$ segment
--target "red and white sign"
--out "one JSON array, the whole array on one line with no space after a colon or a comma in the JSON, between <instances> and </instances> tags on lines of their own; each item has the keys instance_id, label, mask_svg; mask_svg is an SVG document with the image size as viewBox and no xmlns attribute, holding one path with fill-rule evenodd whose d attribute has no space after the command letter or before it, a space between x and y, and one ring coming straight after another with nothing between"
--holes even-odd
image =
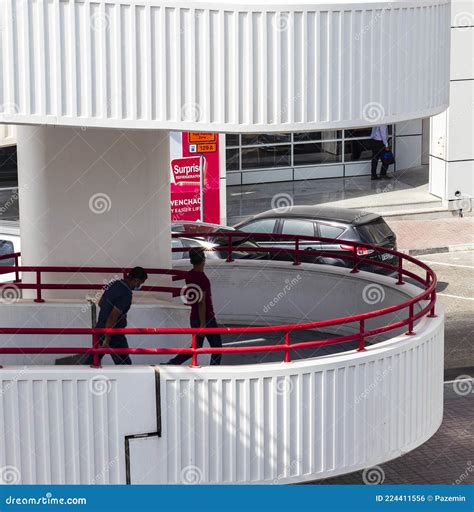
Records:
<instances>
[{"instance_id":1,"label":"red and white sign","mask_svg":"<svg viewBox=\"0 0 474 512\"><path fill-rule=\"evenodd\" d=\"M190 158L185 158L175 159L171 161L171 168L172 172L171 179L172 184L181 186L189 184L191 185L200 184L201 164L201 157L192 157Z\"/></svg>"},{"instance_id":2,"label":"red and white sign","mask_svg":"<svg viewBox=\"0 0 474 512\"><path fill-rule=\"evenodd\" d=\"M180 221L201 221L215 223L220 223L219 164L219 158L218 135L213 133L172 132L170 136L171 176L171 220L175 222ZM208 141L213 141L210 145ZM201 180L201 171L203 175Z\"/></svg>"}]
</instances>

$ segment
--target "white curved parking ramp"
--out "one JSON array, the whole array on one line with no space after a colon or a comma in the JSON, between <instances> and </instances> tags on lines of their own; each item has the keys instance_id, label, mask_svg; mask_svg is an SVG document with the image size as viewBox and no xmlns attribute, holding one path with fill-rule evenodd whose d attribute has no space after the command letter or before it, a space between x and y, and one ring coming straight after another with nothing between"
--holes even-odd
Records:
<instances>
[{"instance_id":1,"label":"white curved parking ramp","mask_svg":"<svg viewBox=\"0 0 474 512\"><path fill-rule=\"evenodd\" d=\"M0 121L8 123L28 123L90 127L145 128L238 132L350 128L379 122L390 123L431 116L446 109L448 101L449 67L449 0L301 1L293 4L277 1L249 1L244 4L228 1L125 1L121 0L16 2L9 0L1 3L0 17L3 21L1 64Z\"/></svg>"}]
</instances>

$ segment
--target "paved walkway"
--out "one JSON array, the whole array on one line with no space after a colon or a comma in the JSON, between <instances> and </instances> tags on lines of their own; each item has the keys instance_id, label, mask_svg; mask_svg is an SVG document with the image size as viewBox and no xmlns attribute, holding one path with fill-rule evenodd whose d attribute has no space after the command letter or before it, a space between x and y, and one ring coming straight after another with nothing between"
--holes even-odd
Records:
<instances>
[{"instance_id":1,"label":"paved walkway","mask_svg":"<svg viewBox=\"0 0 474 512\"><path fill-rule=\"evenodd\" d=\"M383 477L383 484L474 484L474 443L472 434L474 430L474 388L471 380L471 393L461 396L454 391L453 384L445 384L444 418L441 426L437 433L423 445L403 456L381 465L381 472L377 469ZM363 471L315 482L319 484L364 484ZM470 389L462 388L463 393Z\"/></svg>"},{"instance_id":2,"label":"paved walkway","mask_svg":"<svg viewBox=\"0 0 474 512\"><path fill-rule=\"evenodd\" d=\"M227 187L227 212L228 224L233 225L249 216L272 208L278 197L284 194L285 200L289 196L294 205L315 204L355 208L393 204L422 203L431 203L440 199L428 194L429 171L427 166L410 169L396 173L395 178L389 181L371 181L369 176L363 176L277 183L269 183Z\"/></svg>"},{"instance_id":3,"label":"paved walkway","mask_svg":"<svg viewBox=\"0 0 474 512\"><path fill-rule=\"evenodd\" d=\"M428 249L432 250L437 248L442 250L448 246L451 250L455 249L472 248L474 245L474 217L454 218L430 220L386 220L397 236L397 241L399 249L421 252Z\"/></svg>"}]
</instances>

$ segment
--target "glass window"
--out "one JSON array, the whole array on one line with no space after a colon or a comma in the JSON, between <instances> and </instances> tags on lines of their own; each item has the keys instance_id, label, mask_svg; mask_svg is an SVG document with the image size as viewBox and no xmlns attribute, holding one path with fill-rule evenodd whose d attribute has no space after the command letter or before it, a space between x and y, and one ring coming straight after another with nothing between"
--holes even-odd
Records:
<instances>
[{"instance_id":1,"label":"glass window","mask_svg":"<svg viewBox=\"0 0 474 512\"><path fill-rule=\"evenodd\" d=\"M344 135L346 139L349 138L362 138L362 137L366 138L366 137L370 138L372 130L372 127L366 127L368 128L347 129L345 131Z\"/></svg>"},{"instance_id":2,"label":"glass window","mask_svg":"<svg viewBox=\"0 0 474 512\"><path fill-rule=\"evenodd\" d=\"M274 134L242 134L242 145L257 145L270 144L287 143L291 142L291 135L287 133L276 133Z\"/></svg>"},{"instance_id":3,"label":"glass window","mask_svg":"<svg viewBox=\"0 0 474 512\"><path fill-rule=\"evenodd\" d=\"M296 219L285 219L282 230L282 234L293 235L308 236L312 237L317 235L315 235L314 223L311 221Z\"/></svg>"},{"instance_id":4,"label":"glass window","mask_svg":"<svg viewBox=\"0 0 474 512\"><path fill-rule=\"evenodd\" d=\"M239 134L226 134L226 146L229 147L235 146L239 146Z\"/></svg>"},{"instance_id":5,"label":"glass window","mask_svg":"<svg viewBox=\"0 0 474 512\"><path fill-rule=\"evenodd\" d=\"M256 220L242 227L238 228L239 231L268 234L273 233L275 225L275 219L259 219L261 220Z\"/></svg>"},{"instance_id":6,"label":"glass window","mask_svg":"<svg viewBox=\"0 0 474 512\"><path fill-rule=\"evenodd\" d=\"M361 234L364 241L374 244L380 244L386 242L387 239L394 239L395 235L386 222L381 218L380 218L367 224L364 224L357 227L357 231Z\"/></svg>"},{"instance_id":7,"label":"glass window","mask_svg":"<svg viewBox=\"0 0 474 512\"><path fill-rule=\"evenodd\" d=\"M181 240L173 237L172 242L172 248L175 249L182 248L183 246ZM181 259L185 258L183 252L179 251L174 252L173 250L172 255L172 259L174 260Z\"/></svg>"},{"instance_id":8,"label":"glass window","mask_svg":"<svg viewBox=\"0 0 474 512\"><path fill-rule=\"evenodd\" d=\"M336 130L338 131L326 131L312 132L294 133L294 142L319 141L339 139L343 138L342 137L342 131Z\"/></svg>"},{"instance_id":9,"label":"glass window","mask_svg":"<svg viewBox=\"0 0 474 512\"><path fill-rule=\"evenodd\" d=\"M0 240L0 255L5 255L14 253L14 246L12 242L7 240ZM15 262L14 258L10 258L12 259L4 259L0 260L0 265L3 266L14 266Z\"/></svg>"},{"instance_id":10,"label":"glass window","mask_svg":"<svg viewBox=\"0 0 474 512\"><path fill-rule=\"evenodd\" d=\"M344 136L346 139L353 138L370 138L372 131L372 127L364 127L366 128L346 129L344 132ZM391 134L393 125L388 125L388 130L389 134Z\"/></svg>"},{"instance_id":11,"label":"glass window","mask_svg":"<svg viewBox=\"0 0 474 512\"><path fill-rule=\"evenodd\" d=\"M364 140L359 140L345 141L344 146L344 157L346 162L368 160L372 159L372 152L370 148L370 139L366 139Z\"/></svg>"},{"instance_id":12,"label":"glass window","mask_svg":"<svg viewBox=\"0 0 474 512\"><path fill-rule=\"evenodd\" d=\"M286 167L291 165L290 151L291 145L286 145L284 146L267 146L252 148L242 149L242 169L256 169L263 168Z\"/></svg>"},{"instance_id":13,"label":"glass window","mask_svg":"<svg viewBox=\"0 0 474 512\"><path fill-rule=\"evenodd\" d=\"M294 155L294 165L307 165L340 162L342 158L341 151L341 142L324 142L320 143L295 144L293 147Z\"/></svg>"},{"instance_id":14,"label":"glass window","mask_svg":"<svg viewBox=\"0 0 474 512\"><path fill-rule=\"evenodd\" d=\"M331 226L333 225L319 223L319 228L320 236L324 238L338 238L345 230L346 229L338 226Z\"/></svg>"},{"instance_id":15,"label":"glass window","mask_svg":"<svg viewBox=\"0 0 474 512\"><path fill-rule=\"evenodd\" d=\"M234 149L227 149L226 152L226 167L228 171L233 171L240 170L240 152L238 148Z\"/></svg>"}]
</instances>

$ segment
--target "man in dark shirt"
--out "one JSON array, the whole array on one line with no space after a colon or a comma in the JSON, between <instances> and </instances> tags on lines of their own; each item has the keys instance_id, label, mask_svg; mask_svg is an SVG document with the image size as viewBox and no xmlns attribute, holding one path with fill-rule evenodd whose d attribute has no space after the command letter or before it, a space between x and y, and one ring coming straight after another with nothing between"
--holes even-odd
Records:
<instances>
[{"instance_id":1,"label":"man in dark shirt","mask_svg":"<svg viewBox=\"0 0 474 512\"><path fill-rule=\"evenodd\" d=\"M135 267L130 271L125 279L121 280L117 280L107 285L99 302L100 311L96 327L99 328L125 328L127 325L127 313L131 307L133 290L138 290L143 284L148 277L146 271L140 267ZM126 336L122 334L106 334L100 337L102 348L128 348ZM115 364L124 364L128 365L132 364L129 355L117 354L110 354ZM87 364L92 364L93 358L91 355L87 360ZM104 355L99 355L100 361Z\"/></svg>"},{"instance_id":2,"label":"man in dark shirt","mask_svg":"<svg viewBox=\"0 0 474 512\"><path fill-rule=\"evenodd\" d=\"M186 297L188 305L191 305L190 325L194 328L214 328L218 327L215 317L213 307L210 281L204 273L205 259L205 252L200 248L194 248L190 250L190 259L193 269L188 272L185 279L186 285ZM220 334L207 334L206 336L210 346L218 348L222 347L222 343ZM172 359L166 364L179 365L187 360L192 356L185 354L179 354ZM210 365L219 365L221 361L221 354L212 354ZM203 347L204 337L197 336L197 348Z\"/></svg>"}]
</instances>

